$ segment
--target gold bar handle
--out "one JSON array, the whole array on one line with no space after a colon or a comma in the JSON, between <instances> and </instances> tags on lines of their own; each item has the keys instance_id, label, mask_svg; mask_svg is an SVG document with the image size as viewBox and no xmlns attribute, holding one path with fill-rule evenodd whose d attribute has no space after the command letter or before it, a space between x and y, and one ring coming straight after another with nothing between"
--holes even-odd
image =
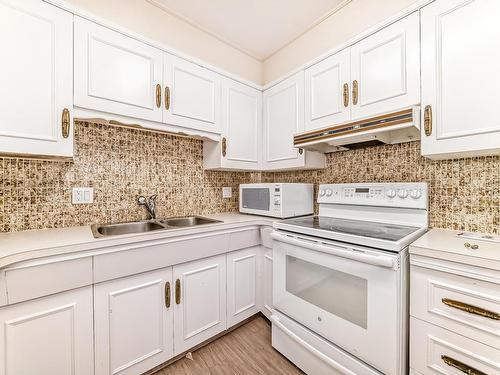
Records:
<instances>
[{"instance_id":1,"label":"gold bar handle","mask_svg":"<svg viewBox=\"0 0 500 375\"><path fill-rule=\"evenodd\" d=\"M469 304L454 300L446 298L442 298L442 303L453 308L473 314L477 315L494 320L500 320L500 314L495 312L491 311L475 306Z\"/></svg>"},{"instance_id":2,"label":"gold bar handle","mask_svg":"<svg viewBox=\"0 0 500 375\"><path fill-rule=\"evenodd\" d=\"M352 101L353 105L357 105L358 103L359 89L359 85L357 80L354 80L353 82L352 95Z\"/></svg>"},{"instance_id":3,"label":"gold bar handle","mask_svg":"<svg viewBox=\"0 0 500 375\"><path fill-rule=\"evenodd\" d=\"M427 105L424 110L424 131L426 136L430 136L432 133L432 107L429 105Z\"/></svg>"},{"instance_id":4,"label":"gold bar handle","mask_svg":"<svg viewBox=\"0 0 500 375\"><path fill-rule=\"evenodd\" d=\"M66 108L64 108L62 112L61 125L62 130L62 134L63 138L68 138L70 133L70 113L68 109Z\"/></svg>"},{"instance_id":5,"label":"gold bar handle","mask_svg":"<svg viewBox=\"0 0 500 375\"><path fill-rule=\"evenodd\" d=\"M225 157L226 157L227 151L227 140L224 136L222 139L222 147L221 145L222 151L222 156Z\"/></svg>"},{"instance_id":6,"label":"gold bar handle","mask_svg":"<svg viewBox=\"0 0 500 375\"><path fill-rule=\"evenodd\" d=\"M169 86L166 86L165 89L165 109L168 110L170 109L170 90Z\"/></svg>"},{"instance_id":7,"label":"gold bar handle","mask_svg":"<svg viewBox=\"0 0 500 375\"><path fill-rule=\"evenodd\" d=\"M441 355L441 358L445 364L458 370L466 374L471 375L489 375L485 373L467 365L464 363L445 355Z\"/></svg>"},{"instance_id":8,"label":"gold bar handle","mask_svg":"<svg viewBox=\"0 0 500 375\"><path fill-rule=\"evenodd\" d=\"M175 298L176 304L180 304L181 302L181 288L180 279L176 279L175 286Z\"/></svg>"},{"instance_id":9,"label":"gold bar handle","mask_svg":"<svg viewBox=\"0 0 500 375\"><path fill-rule=\"evenodd\" d=\"M161 106L161 86L162 85L158 84L156 86L156 104L157 108L160 108Z\"/></svg>"},{"instance_id":10,"label":"gold bar handle","mask_svg":"<svg viewBox=\"0 0 500 375\"><path fill-rule=\"evenodd\" d=\"M348 107L349 103L349 86L346 82L343 86L343 101L344 107Z\"/></svg>"},{"instance_id":11,"label":"gold bar handle","mask_svg":"<svg viewBox=\"0 0 500 375\"><path fill-rule=\"evenodd\" d=\"M165 285L165 302L166 308L170 308L171 304L171 291L170 282L166 282Z\"/></svg>"}]
</instances>

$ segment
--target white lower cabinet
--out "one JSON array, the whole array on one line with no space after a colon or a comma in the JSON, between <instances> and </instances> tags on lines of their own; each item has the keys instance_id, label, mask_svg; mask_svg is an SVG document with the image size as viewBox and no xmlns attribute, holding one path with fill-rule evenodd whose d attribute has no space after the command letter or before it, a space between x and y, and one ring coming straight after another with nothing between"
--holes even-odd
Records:
<instances>
[{"instance_id":1,"label":"white lower cabinet","mask_svg":"<svg viewBox=\"0 0 500 375\"><path fill-rule=\"evenodd\" d=\"M226 330L226 254L174 266L173 275L175 293L174 314L174 355L179 354Z\"/></svg>"},{"instance_id":2,"label":"white lower cabinet","mask_svg":"<svg viewBox=\"0 0 500 375\"><path fill-rule=\"evenodd\" d=\"M227 326L230 327L250 317L259 311L258 274L259 272L260 246L249 248L227 254Z\"/></svg>"},{"instance_id":3,"label":"white lower cabinet","mask_svg":"<svg viewBox=\"0 0 500 375\"><path fill-rule=\"evenodd\" d=\"M93 359L92 286L82 288L1 308L0 315L0 375L89 375L94 374Z\"/></svg>"},{"instance_id":4,"label":"white lower cabinet","mask_svg":"<svg viewBox=\"0 0 500 375\"><path fill-rule=\"evenodd\" d=\"M95 311L95 327L96 375L109 375L114 374L129 375L142 373L170 359L173 355L173 316L171 296L172 267L119 279L95 285L94 307Z\"/></svg>"},{"instance_id":5,"label":"white lower cabinet","mask_svg":"<svg viewBox=\"0 0 500 375\"><path fill-rule=\"evenodd\" d=\"M261 278L262 282L261 290L262 294L262 308L261 312L268 318L270 318L272 313L273 305L272 299L273 277L273 253L272 249L264 248L263 246L262 251L262 274Z\"/></svg>"}]
</instances>

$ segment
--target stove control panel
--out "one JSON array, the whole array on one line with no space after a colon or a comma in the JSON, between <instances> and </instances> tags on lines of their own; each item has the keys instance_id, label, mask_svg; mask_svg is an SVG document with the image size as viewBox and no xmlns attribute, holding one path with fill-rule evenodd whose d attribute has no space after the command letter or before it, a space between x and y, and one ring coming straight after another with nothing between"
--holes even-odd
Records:
<instances>
[{"instance_id":1,"label":"stove control panel","mask_svg":"<svg viewBox=\"0 0 500 375\"><path fill-rule=\"evenodd\" d=\"M428 190L427 183L356 183L354 184L324 184L320 185L317 199L318 203L361 205L418 208L427 209L428 201Z\"/></svg>"}]
</instances>

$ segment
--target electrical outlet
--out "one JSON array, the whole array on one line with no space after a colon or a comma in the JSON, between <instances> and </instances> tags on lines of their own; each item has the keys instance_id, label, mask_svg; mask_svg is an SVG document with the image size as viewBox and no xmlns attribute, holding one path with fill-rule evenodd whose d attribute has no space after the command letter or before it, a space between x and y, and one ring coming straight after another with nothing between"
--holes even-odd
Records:
<instances>
[{"instance_id":1,"label":"electrical outlet","mask_svg":"<svg viewBox=\"0 0 500 375\"><path fill-rule=\"evenodd\" d=\"M75 204L89 204L93 203L93 199L94 193L93 188L75 187L72 190L72 203Z\"/></svg>"},{"instance_id":2,"label":"electrical outlet","mask_svg":"<svg viewBox=\"0 0 500 375\"><path fill-rule=\"evenodd\" d=\"M223 187L222 190L222 194L223 198L231 198L232 196L232 188L230 187Z\"/></svg>"}]
</instances>

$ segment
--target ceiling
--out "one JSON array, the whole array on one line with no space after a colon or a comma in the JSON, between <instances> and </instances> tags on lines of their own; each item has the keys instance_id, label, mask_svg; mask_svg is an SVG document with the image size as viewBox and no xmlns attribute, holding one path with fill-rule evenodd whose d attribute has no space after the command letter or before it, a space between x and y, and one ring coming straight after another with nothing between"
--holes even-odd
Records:
<instances>
[{"instance_id":1,"label":"ceiling","mask_svg":"<svg viewBox=\"0 0 500 375\"><path fill-rule=\"evenodd\" d=\"M352 0L146 0L167 12L183 20L259 60L263 61L351 1Z\"/></svg>"}]
</instances>

